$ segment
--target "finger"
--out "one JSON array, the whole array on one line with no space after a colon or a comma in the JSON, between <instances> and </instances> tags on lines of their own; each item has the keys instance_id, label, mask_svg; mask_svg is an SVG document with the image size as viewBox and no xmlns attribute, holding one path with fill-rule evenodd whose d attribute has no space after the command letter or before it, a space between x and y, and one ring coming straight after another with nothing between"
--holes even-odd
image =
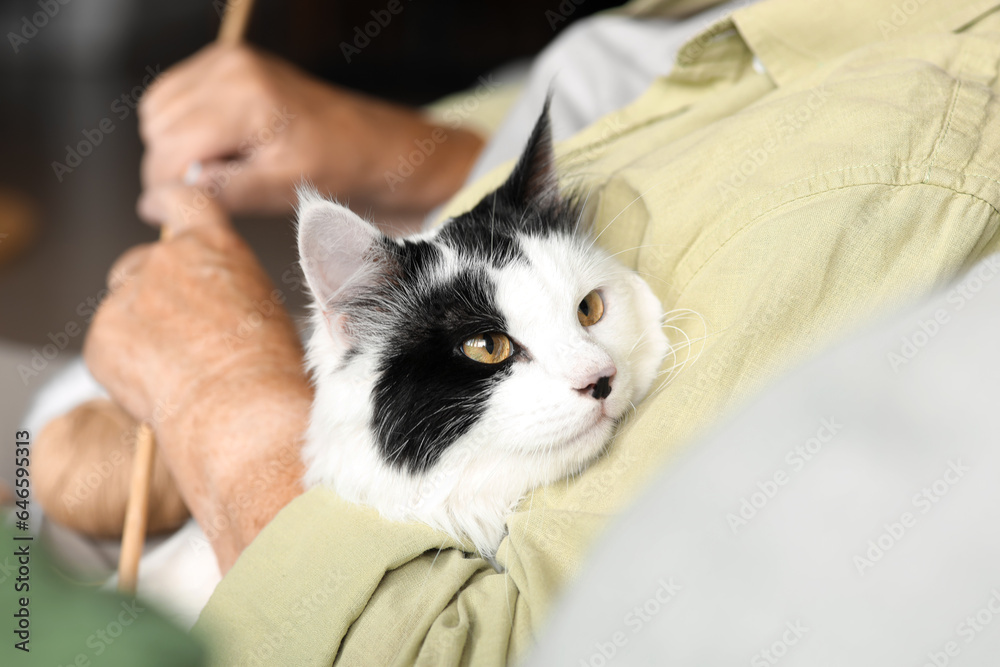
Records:
<instances>
[{"instance_id":1,"label":"finger","mask_svg":"<svg viewBox=\"0 0 1000 667\"><path fill-rule=\"evenodd\" d=\"M213 161L204 163L196 184L209 194L214 196L224 209L233 213L267 213L278 214L285 213L294 208L294 197L293 184L302 176L275 173L266 159L253 160Z\"/></svg>"},{"instance_id":2,"label":"finger","mask_svg":"<svg viewBox=\"0 0 1000 667\"><path fill-rule=\"evenodd\" d=\"M200 84L212 70L215 62L219 59L224 51L219 45L212 43L172 66L152 84L143 96L139 106L140 121L145 117L154 117L173 99L191 88Z\"/></svg>"},{"instance_id":3,"label":"finger","mask_svg":"<svg viewBox=\"0 0 1000 667\"><path fill-rule=\"evenodd\" d=\"M237 144L223 141L213 126L198 126L196 120L193 125L189 126L167 138L149 142L141 166L142 172L141 176L145 189L162 185L181 182L189 164L194 161L205 162L230 156L236 151Z\"/></svg>"},{"instance_id":4,"label":"finger","mask_svg":"<svg viewBox=\"0 0 1000 667\"><path fill-rule=\"evenodd\" d=\"M168 185L159 187L146 191L139 200L138 209L141 217L162 226L165 236L171 237L198 228L230 231L231 227L228 217L217 201L208 196L200 188L178 185Z\"/></svg>"},{"instance_id":5,"label":"finger","mask_svg":"<svg viewBox=\"0 0 1000 667\"><path fill-rule=\"evenodd\" d=\"M136 275L147 260L152 244L141 244L133 247L125 251L113 264L107 275L106 282L112 292Z\"/></svg>"},{"instance_id":6,"label":"finger","mask_svg":"<svg viewBox=\"0 0 1000 667\"><path fill-rule=\"evenodd\" d=\"M142 179L144 187L149 188L170 183L180 182L191 161L207 162L230 157L236 154L249 133L240 129L241 123L239 118L229 118L208 108L201 108L185 118L180 125L160 137L154 138L148 143L142 162Z\"/></svg>"},{"instance_id":7,"label":"finger","mask_svg":"<svg viewBox=\"0 0 1000 667\"><path fill-rule=\"evenodd\" d=\"M148 145L157 141L161 141L169 137L170 128L177 124L195 108L203 103L204 94L200 92L203 82L197 82L178 94L157 104L154 110L150 110L140 116L139 133L144 144Z\"/></svg>"},{"instance_id":8,"label":"finger","mask_svg":"<svg viewBox=\"0 0 1000 667\"><path fill-rule=\"evenodd\" d=\"M247 124L246 117L247 101L253 101L246 87L233 80L218 81L210 80L202 80L180 94L163 103L159 109L140 125L140 134L144 142L148 143L173 139L178 131L189 128L194 121L211 121L216 132L232 135L238 133L232 129L234 125L238 128Z\"/></svg>"},{"instance_id":9,"label":"finger","mask_svg":"<svg viewBox=\"0 0 1000 667\"><path fill-rule=\"evenodd\" d=\"M259 59L249 48L216 46L190 61L186 61L168 72L168 80L161 85L153 87L144 95L139 107L140 135L145 143L170 136L171 129L175 127L194 110L200 107L209 107L215 115L226 115L218 127L223 131L233 124L240 125L247 107L240 100L253 99L257 88L253 83L259 76L254 77L255 64Z\"/></svg>"}]
</instances>

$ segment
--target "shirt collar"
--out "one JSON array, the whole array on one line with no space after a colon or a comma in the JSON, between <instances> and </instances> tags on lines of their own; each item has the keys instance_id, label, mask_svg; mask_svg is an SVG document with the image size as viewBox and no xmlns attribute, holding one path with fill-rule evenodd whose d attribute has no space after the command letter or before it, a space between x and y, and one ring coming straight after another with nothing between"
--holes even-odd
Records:
<instances>
[{"instance_id":1,"label":"shirt collar","mask_svg":"<svg viewBox=\"0 0 1000 667\"><path fill-rule=\"evenodd\" d=\"M762 0L737 10L708 27L688 42L677 55L677 67L681 76L716 75L726 70L721 59L736 52L730 49L713 46L736 31L776 84L784 85L849 52L865 45L924 33L957 31L1000 6L1000 0L951 0L944 2L924 0ZM633 16L679 17L720 3L713 0L634 0L622 9Z\"/></svg>"}]
</instances>

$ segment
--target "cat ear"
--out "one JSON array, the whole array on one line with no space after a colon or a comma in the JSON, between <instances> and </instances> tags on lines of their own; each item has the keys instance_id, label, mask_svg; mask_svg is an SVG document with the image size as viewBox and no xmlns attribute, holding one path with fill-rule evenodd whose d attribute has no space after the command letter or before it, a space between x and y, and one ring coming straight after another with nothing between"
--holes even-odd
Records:
<instances>
[{"instance_id":1,"label":"cat ear","mask_svg":"<svg viewBox=\"0 0 1000 667\"><path fill-rule=\"evenodd\" d=\"M549 112L551 92L545 102L541 113L530 136L525 149L507 181L494 194L519 207L550 206L558 204L561 200L554 165L554 157Z\"/></svg>"},{"instance_id":2,"label":"cat ear","mask_svg":"<svg viewBox=\"0 0 1000 667\"><path fill-rule=\"evenodd\" d=\"M347 286L365 279L385 254L382 244L383 236L379 230L346 207L325 199L313 190L300 189L298 212L298 246L301 265L308 285L318 304L328 314L339 293Z\"/></svg>"}]
</instances>

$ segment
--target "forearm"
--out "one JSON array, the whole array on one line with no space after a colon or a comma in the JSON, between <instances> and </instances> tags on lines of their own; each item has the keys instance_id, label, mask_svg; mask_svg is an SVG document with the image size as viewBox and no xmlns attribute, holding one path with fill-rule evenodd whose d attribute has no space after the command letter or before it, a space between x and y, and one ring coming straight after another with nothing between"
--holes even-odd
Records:
<instances>
[{"instance_id":1,"label":"forearm","mask_svg":"<svg viewBox=\"0 0 1000 667\"><path fill-rule=\"evenodd\" d=\"M462 186L484 145L483 139L477 134L465 129L440 126L421 119L413 124L405 136L397 136L392 148L382 153L379 167L373 175L378 194L378 208L388 215L414 213L422 215L447 201Z\"/></svg>"},{"instance_id":2,"label":"forearm","mask_svg":"<svg viewBox=\"0 0 1000 667\"><path fill-rule=\"evenodd\" d=\"M241 369L222 382L214 382L209 390L194 392L190 400L157 430L161 450L174 473L181 495L213 546L222 572L226 572L267 523L289 502L303 491L301 481L303 469L300 457L301 440L307 421L313 393L298 367L286 368Z\"/></svg>"},{"instance_id":3,"label":"forearm","mask_svg":"<svg viewBox=\"0 0 1000 667\"><path fill-rule=\"evenodd\" d=\"M415 110L351 92L340 94L349 95L353 103L330 107L338 118L332 123L353 135L358 142L367 148L358 152L355 167L356 185L350 203L355 210L374 209L381 216L422 215L448 200L463 184L485 143L480 134L461 128L452 128L432 122ZM318 184L334 194L347 179L340 164L330 164L329 184Z\"/></svg>"}]
</instances>

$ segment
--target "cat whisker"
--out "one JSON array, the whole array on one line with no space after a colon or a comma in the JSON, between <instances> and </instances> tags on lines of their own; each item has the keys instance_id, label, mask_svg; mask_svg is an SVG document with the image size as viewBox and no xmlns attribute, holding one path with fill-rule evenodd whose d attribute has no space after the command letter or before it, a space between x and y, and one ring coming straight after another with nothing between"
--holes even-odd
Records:
<instances>
[{"instance_id":1,"label":"cat whisker","mask_svg":"<svg viewBox=\"0 0 1000 667\"><path fill-rule=\"evenodd\" d=\"M663 390L682 372L685 367L696 362L704 350L704 346L700 347L695 355L688 354L681 360L680 352L692 349L695 344L706 340L713 335L707 332L707 324L702 316L695 311L688 309L675 309L664 314L664 328L677 333L684 340L672 345L668 353L674 361L671 365L658 372L655 377L663 379L657 387L650 393L653 395ZM706 333L701 336L691 338L683 328L667 323L686 320L695 318L702 323L702 327Z\"/></svg>"},{"instance_id":2,"label":"cat whisker","mask_svg":"<svg viewBox=\"0 0 1000 667\"><path fill-rule=\"evenodd\" d=\"M586 208L594 188L592 186L588 188L586 196L583 201L579 206L579 212L574 227L574 232L579 232L581 228L581 224L586 213Z\"/></svg>"},{"instance_id":3,"label":"cat whisker","mask_svg":"<svg viewBox=\"0 0 1000 667\"><path fill-rule=\"evenodd\" d=\"M664 284L667 288L672 289L674 288L672 283L665 279L660 276L646 272L635 269L634 271L644 279L648 282L651 278Z\"/></svg>"},{"instance_id":4,"label":"cat whisker","mask_svg":"<svg viewBox=\"0 0 1000 667\"><path fill-rule=\"evenodd\" d=\"M614 253L609 254L609 258L614 258L622 254L633 251L648 248L669 247L674 244L642 244L640 245L631 247L620 250Z\"/></svg>"},{"instance_id":5,"label":"cat whisker","mask_svg":"<svg viewBox=\"0 0 1000 667\"><path fill-rule=\"evenodd\" d=\"M623 214L633 205L651 191L657 187L659 187L663 184L656 184L637 196L617 213L593 239L590 245L591 249L603 233L615 223L619 218Z\"/></svg>"},{"instance_id":6,"label":"cat whisker","mask_svg":"<svg viewBox=\"0 0 1000 667\"><path fill-rule=\"evenodd\" d=\"M643 330L639 337L638 337L626 356L626 360L630 360L632 355L645 338L649 330Z\"/></svg>"}]
</instances>

